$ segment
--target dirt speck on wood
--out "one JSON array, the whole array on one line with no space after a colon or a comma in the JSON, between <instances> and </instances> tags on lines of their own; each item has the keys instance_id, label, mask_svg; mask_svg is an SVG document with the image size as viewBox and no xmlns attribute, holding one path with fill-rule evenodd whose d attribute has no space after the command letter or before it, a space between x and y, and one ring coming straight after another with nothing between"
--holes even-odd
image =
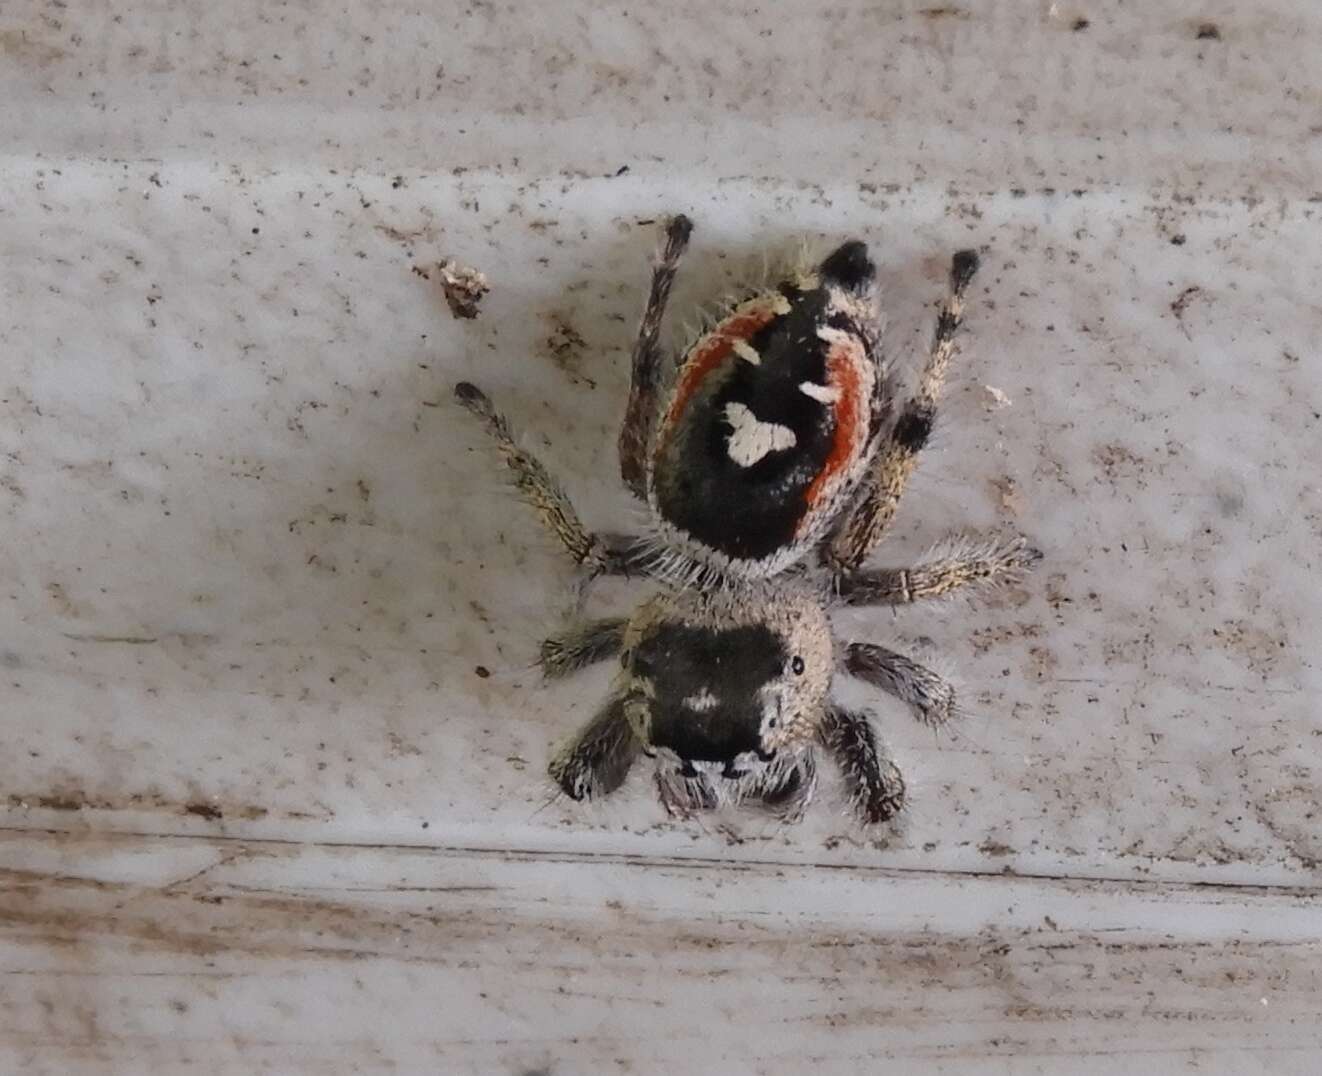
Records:
<instances>
[{"instance_id":1,"label":"dirt speck on wood","mask_svg":"<svg viewBox=\"0 0 1322 1076\"><path fill-rule=\"evenodd\" d=\"M1187 338L1192 339L1184 319L1190 304L1194 299L1202 295L1202 288L1196 285L1185 288L1170 305L1170 310Z\"/></svg>"},{"instance_id":2,"label":"dirt speck on wood","mask_svg":"<svg viewBox=\"0 0 1322 1076\"><path fill-rule=\"evenodd\" d=\"M1019 490L1016 481L1011 477L1007 475L988 480L1001 508L1006 513L1017 516L1021 514L1026 507L1023 495Z\"/></svg>"},{"instance_id":3,"label":"dirt speck on wood","mask_svg":"<svg viewBox=\"0 0 1322 1076\"><path fill-rule=\"evenodd\" d=\"M546 350L557 367L576 381L583 382L595 389L595 382L581 373L583 354L588 344L566 313L554 311L545 316L552 329L545 342Z\"/></svg>"}]
</instances>

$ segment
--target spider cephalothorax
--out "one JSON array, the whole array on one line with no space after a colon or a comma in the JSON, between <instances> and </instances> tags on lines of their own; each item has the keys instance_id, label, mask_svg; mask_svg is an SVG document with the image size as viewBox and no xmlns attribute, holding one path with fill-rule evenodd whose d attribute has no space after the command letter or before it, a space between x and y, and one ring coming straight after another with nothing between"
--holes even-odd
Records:
<instances>
[{"instance_id":1,"label":"spider cephalothorax","mask_svg":"<svg viewBox=\"0 0 1322 1076\"><path fill-rule=\"evenodd\" d=\"M835 672L847 672L898 696L930 724L941 724L955 713L955 693L942 678L904 655L874 644L834 642L828 616L829 604L895 605L1016 576L1040 556L1021 540L952 547L909 569L872 570L861 567L888 525L931 426L977 255L958 253L917 394L895 415L879 350L880 324L874 267L862 242L850 240L821 261L735 304L670 363L657 343L675 269L691 232L687 217L670 221L633 355L631 392L619 449L622 478L652 511L653 531L637 540L586 532L563 492L538 460L516 445L505 422L482 392L467 382L456 387L457 400L487 423L518 486L577 562L592 574L649 574L662 588L628 618L593 620L542 643L541 664L546 676L561 676L618 654L621 668L606 704L553 758L548 769L559 788L574 799L602 797L620 786L640 754L652 758L660 800L674 814L755 799L788 819L802 814L816 787L815 748L824 746L840 767L856 813L864 822L882 822L901 808L904 786L898 770L880 747L867 714L840 707L829 695Z\"/></svg>"},{"instance_id":2,"label":"spider cephalothorax","mask_svg":"<svg viewBox=\"0 0 1322 1076\"><path fill-rule=\"evenodd\" d=\"M804 585L782 587L751 586L703 590L664 591L643 604L623 628L620 691L624 714L642 750L655 758L658 786L665 803L679 812L694 804L712 806L780 788L815 740L833 672L833 655L829 623L818 596Z\"/></svg>"}]
</instances>

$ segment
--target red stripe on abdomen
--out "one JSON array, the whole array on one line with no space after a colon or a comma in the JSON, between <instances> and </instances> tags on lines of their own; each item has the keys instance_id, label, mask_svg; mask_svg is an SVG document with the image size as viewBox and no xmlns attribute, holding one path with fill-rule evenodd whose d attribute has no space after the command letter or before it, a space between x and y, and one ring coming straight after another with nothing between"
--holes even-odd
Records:
<instances>
[{"instance_id":1,"label":"red stripe on abdomen","mask_svg":"<svg viewBox=\"0 0 1322 1076\"><path fill-rule=\"evenodd\" d=\"M682 414L700 385L731 353L735 342L748 340L778 316L774 308L777 298L762 300L754 300L717 325L693 347L683 366L673 399L662 421L659 441L664 440L666 433Z\"/></svg>"},{"instance_id":2,"label":"red stripe on abdomen","mask_svg":"<svg viewBox=\"0 0 1322 1076\"><path fill-rule=\"evenodd\" d=\"M827 384L840 392L833 406L835 429L831 449L825 461L804 494L805 511L795 532L801 534L812 519L813 511L833 480L849 467L867 436L864 392L860 370L867 359L862 343L856 339L847 338L834 341L829 348L826 364Z\"/></svg>"}]
</instances>

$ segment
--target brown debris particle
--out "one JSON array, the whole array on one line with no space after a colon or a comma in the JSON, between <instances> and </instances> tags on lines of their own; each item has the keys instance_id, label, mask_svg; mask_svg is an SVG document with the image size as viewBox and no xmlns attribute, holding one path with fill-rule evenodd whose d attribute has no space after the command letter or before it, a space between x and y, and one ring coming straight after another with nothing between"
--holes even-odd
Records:
<instances>
[{"instance_id":1,"label":"brown debris particle","mask_svg":"<svg viewBox=\"0 0 1322 1076\"><path fill-rule=\"evenodd\" d=\"M1062 573L1055 573L1049 577L1046 583L1046 600L1053 609L1060 609L1063 605L1072 604L1073 599L1069 597L1066 591L1067 581L1067 576Z\"/></svg>"},{"instance_id":2,"label":"brown debris particle","mask_svg":"<svg viewBox=\"0 0 1322 1076\"><path fill-rule=\"evenodd\" d=\"M1200 24L1197 28L1196 39L1201 40L1221 40L1221 33L1218 26L1214 23L1208 22Z\"/></svg>"},{"instance_id":3,"label":"brown debris particle","mask_svg":"<svg viewBox=\"0 0 1322 1076\"><path fill-rule=\"evenodd\" d=\"M1012 515L1020 515L1025 507L1025 501L1017 486L1015 480L1009 476L1003 476L989 480L993 489L998 496L999 503L1002 510Z\"/></svg>"},{"instance_id":4,"label":"brown debris particle","mask_svg":"<svg viewBox=\"0 0 1322 1076\"><path fill-rule=\"evenodd\" d=\"M223 807L218 803L201 800L181 802L169 799L158 794L134 793L113 797L89 794L80 788L57 789L43 794L10 794L4 799L11 808L68 811L96 810L101 811L132 811L160 809L173 813L180 812L213 821L227 818L249 820L262 819L270 813L267 808L249 804L230 804ZM315 816L299 810L284 813L291 818L310 818Z\"/></svg>"},{"instance_id":5,"label":"brown debris particle","mask_svg":"<svg viewBox=\"0 0 1322 1076\"><path fill-rule=\"evenodd\" d=\"M1170 309L1187 338L1191 338L1187 328L1184 323L1184 316L1191 301L1202 293L1202 289L1196 285L1185 288L1170 305Z\"/></svg>"},{"instance_id":6,"label":"brown debris particle","mask_svg":"<svg viewBox=\"0 0 1322 1076\"><path fill-rule=\"evenodd\" d=\"M449 308L456 318L473 319L477 317L479 304L490 289L486 276L478 270L460 264L451 259L446 259L435 267ZM429 280L431 276L425 271L415 267L414 271Z\"/></svg>"},{"instance_id":7,"label":"brown debris particle","mask_svg":"<svg viewBox=\"0 0 1322 1076\"><path fill-rule=\"evenodd\" d=\"M587 345L585 339L564 313L554 311L546 315L552 330L545 343L545 347L556 366L576 381L581 381L595 389L595 382L580 373L583 352Z\"/></svg>"},{"instance_id":8,"label":"brown debris particle","mask_svg":"<svg viewBox=\"0 0 1322 1076\"><path fill-rule=\"evenodd\" d=\"M70 795L55 794L46 796L36 797L31 801L32 805L46 809L64 811L77 811L88 805L85 801L78 797ZM29 804L25 801L21 805L26 806Z\"/></svg>"},{"instance_id":9,"label":"brown debris particle","mask_svg":"<svg viewBox=\"0 0 1322 1076\"><path fill-rule=\"evenodd\" d=\"M1057 658L1049 648L1042 646L1031 646L1028 652L1034 666L1033 673L1036 679L1040 681L1051 678L1057 665Z\"/></svg>"},{"instance_id":10,"label":"brown debris particle","mask_svg":"<svg viewBox=\"0 0 1322 1076\"><path fill-rule=\"evenodd\" d=\"M404 739L397 733L392 731L388 733L389 753L392 757L421 756L422 752L420 748Z\"/></svg>"},{"instance_id":11,"label":"brown debris particle","mask_svg":"<svg viewBox=\"0 0 1322 1076\"><path fill-rule=\"evenodd\" d=\"M1094 461L1103 471L1107 480L1115 487L1130 482L1140 488L1145 488L1147 483L1145 478L1146 460L1133 452L1122 442L1110 442L1098 446L1093 450L1092 457Z\"/></svg>"},{"instance_id":12,"label":"brown debris particle","mask_svg":"<svg viewBox=\"0 0 1322 1076\"><path fill-rule=\"evenodd\" d=\"M1003 857L1015 854L1015 849L1010 845L987 836L978 846L978 852L990 857Z\"/></svg>"}]
</instances>

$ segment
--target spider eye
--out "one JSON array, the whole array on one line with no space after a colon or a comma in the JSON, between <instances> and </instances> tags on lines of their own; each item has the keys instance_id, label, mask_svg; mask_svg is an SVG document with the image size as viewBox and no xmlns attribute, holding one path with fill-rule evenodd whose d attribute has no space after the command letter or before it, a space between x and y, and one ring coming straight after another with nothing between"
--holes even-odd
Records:
<instances>
[{"instance_id":1,"label":"spider eye","mask_svg":"<svg viewBox=\"0 0 1322 1076\"><path fill-rule=\"evenodd\" d=\"M801 656L796 655L792 658L791 665L791 670L796 676L804 674L805 668L805 662Z\"/></svg>"}]
</instances>

